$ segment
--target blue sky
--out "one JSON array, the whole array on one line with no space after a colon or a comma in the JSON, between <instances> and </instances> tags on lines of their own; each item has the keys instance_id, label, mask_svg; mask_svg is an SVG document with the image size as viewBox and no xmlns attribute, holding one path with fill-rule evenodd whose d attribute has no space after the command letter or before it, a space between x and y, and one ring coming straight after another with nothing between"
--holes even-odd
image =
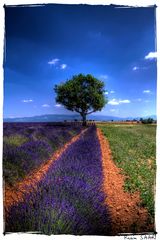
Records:
<instances>
[{"instance_id":1,"label":"blue sky","mask_svg":"<svg viewBox=\"0 0 160 240\"><path fill-rule=\"evenodd\" d=\"M4 117L17 117L32 116L46 114L71 114L60 105L55 103L54 85L65 81L74 75L79 73L90 74L105 82L106 94L108 98L109 102L101 112L97 112L96 115L106 115L124 117L135 117L156 114L156 48L155 41L156 37L155 28L155 7L140 8L121 8L110 6L66 5L52 5L54 4L41 7L5 7L5 38L6 42L4 68Z\"/></svg>"}]
</instances>

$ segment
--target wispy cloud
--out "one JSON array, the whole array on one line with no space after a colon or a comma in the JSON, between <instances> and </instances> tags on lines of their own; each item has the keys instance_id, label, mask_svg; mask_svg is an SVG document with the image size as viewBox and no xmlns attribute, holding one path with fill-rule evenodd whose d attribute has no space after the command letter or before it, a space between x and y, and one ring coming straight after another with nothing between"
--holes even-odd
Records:
<instances>
[{"instance_id":1,"label":"wispy cloud","mask_svg":"<svg viewBox=\"0 0 160 240\"><path fill-rule=\"evenodd\" d=\"M113 99L109 101L108 104L111 105L119 105L119 101L115 99Z\"/></svg>"},{"instance_id":2,"label":"wispy cloud","mask_svg":"<svg viewBox=\"0 0 160 240\"><path fill-rule=\"evenodd\" d=\"M131 69L134 71L138 70L140 68L137 66L135 66Z\"/></svg>"},{"instance_id":3,"label":"wispy cloud","mask_svg":"<svg viewBox=\"0 0 160 240\"><path fill-rule=\"evenodd\" d=\"M48 104L43 104L42 107L46 107L47 108L51 106Z\"/></svg>"},{"instance_id":4,"label":"wispy cloud","mask_svg":"<svg viewBox=\"0 0 160 240\"><path fill-rule=\"evenodd\" d=\"M104 74L103 74L99 76L99 79L104 80L108 79L108 75Z\"/></svg>"},{"instance_id":5,"label":"wispy cloud","mask_svg":"<svg viewBox=\"0 0 160 240\"><path fill-rule=\"evenodd\" d=\"M130 103L131 101L127 99L123 100L119 100L113 99L109 101L108 104L111 105L117 105L126 103Z\"/></svg>"},{"instance_id":6,"label":"wispy cloud","mask_svg":"<svg viewBox=\"0 0 160 240\"><path fill-rule=\"evenodd\" d=\"M115 91L105 91L104 95L105 94L106 95L115 93Z\"/></svg>"},{"instance_id":7,"label":"wispy cloud","mask_svg":"<svg viewBox=\"0 0 160 240\"><path fill-rule=\"evenodd\" d=\"M55 65L61 60L57 58L54 59L53 59L47 63L50 65Z\"/></svg>"},{"instance_id":8,"label":"wispy cloud","mask_svg":"<svg viewBox=\"0 0 160 240\"><path fill-rule=\"evenodd\" d=\"M60 69L66 69L67 68L67 64L61 64L60 67Z\"/></svg>"},{"instance_id":9,"label":"wispy cloud","mask_svg":"<svg viewBox=\"0 0 160 240\"><path fill-rule=\"evenodd\" d=\"M143 94L144 93L148 94L152 92L149 90L143 90Z\"/></svg>"},{"instance_id":10,"label":"wispy cloud","mask_svg":"<svg viewBox=\"0 0 160 240\"><path fill-rule=\"evenodd\" d=\"M115 112L117 110L113 109L110 109L110 112Z\"/></svg>"},{"instance_id":11,"label":"wispy cloud","mask_svg":"<svg viewBox=\"0 0 160 240\"><path fill-rule=\"evenodd\" d=\"M151 60L157 58L157 52L149 52L145 57L146 60L149 60L147 59Z\"/></svg>"},{"instance_id":12,"label":"wispy cloud","mask_svg":"<svg viewBox=\"0 0 160 240\"><path fill-rule=\"evenodd\" d=\"M58 69L62 69L63 70L67 68L67 64L63 63L64 64L59 63L62 61L60 59L56 58L54 59L53 59L50 61L48 61L48 64L52 66L55 66L57 70Z\"/></svg>"},{"instance_id":13,"label":"wispy cloud","mask_svg":"<svg viewBox=\"0 0 160 240\"><path fill-rule=\"evenodd\" d=\"M55 107L61 107L63 105L59 104L55 104Z\"/></svg>"},{"instance_id":14,"label":"wispy cloud","mask_svg":"<svg viewBox=\"0 0 160 240\"><path fill-rule=\"evenodd\" d=\"M132 101L128 100L120 100L119 103L130 103Z\"/></svg>"},{"instance_id":15,"label":"wispy cloud","mask_svg":"<svg viewBox=\"0 0 160 240\"><path fill-rule=\"evenodd\" d=\"M21 101L24 103L29 103L34 101L31 99L26 99Z\"/></svg>"},{"instance_id":16,"label":"wispy cloud","mask_svg":"<svg viewBox=\"0 0 160 240\"><path fill-rule=\"evenodd\" d=\"M148 67L144 66L139 66L141 67L137 66L134 66L132 69L133 71L144 70L148 69Z\"/></svg>"}]
</instances>

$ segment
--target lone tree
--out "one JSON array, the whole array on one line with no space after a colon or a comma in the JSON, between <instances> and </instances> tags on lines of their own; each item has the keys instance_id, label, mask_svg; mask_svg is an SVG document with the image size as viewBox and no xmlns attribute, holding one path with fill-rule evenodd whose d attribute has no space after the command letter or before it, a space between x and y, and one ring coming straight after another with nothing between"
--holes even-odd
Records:
<instances>
[{"instance_id":1,"label":"lone tree","mask_svg":"<svg viewBox=\"0 0 160 240\"><path fill-rule=\"evenodd\" d=\"M79 113L82 117L83 122L83 126L86 126L86 116L94 112L99 111L104 107L107 102L107 100L104 94L105 90L104 87L104 83L96 78L89 74L87 75L80 74L78 75L74 75L71 79L66 81L66 82L59 85L55 85L54 89L57 95L56 100L56 102L62 104L67 109Z\"/></svg>"}]
</instances>

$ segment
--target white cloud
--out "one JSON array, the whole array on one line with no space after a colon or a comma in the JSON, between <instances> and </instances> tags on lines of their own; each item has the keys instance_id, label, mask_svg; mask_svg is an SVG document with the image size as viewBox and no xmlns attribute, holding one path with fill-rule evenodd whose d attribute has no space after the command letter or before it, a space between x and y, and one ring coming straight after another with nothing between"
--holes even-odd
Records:
<instances>
[{"instance_id":1,"label":"white cloud","mask_svg":"<svg viewBox=\"0 0 160 240\"><path fill-rule=\"evenodd\" d=\"M25 99L27 100L22 100L22 102L27 103L33 102L33 100L31 99Z\"/></svg>"},{"instance_id":2,"label":"white cloud","mask_svg":"<svg viewBox=\"0 0 160 240\"><path fill-rule=\"evenodd\" d=\"M101 75L98 77L102 80L104 80L108 79L108 75Z\"/></svg>"},{"instance_id":3,"label":"white cloud","mask_svg":"<svg viewBox=\"0 0 160 240\"><path fill-rule=\"evenodd\" d=\"M143 90L143 93L147 93L147 94L152 92L149 90Z\"/></svg>"},{"instance_id":4,"label":"white cloud","mask_svg":"<svg viewBox=\"0 0 160 240\"><path fill-rule=\"evenodd\" d=\"M130 103L132 101L128 100L120 100L119 103Z\"/></svg>"},{"instance_id":5,"label":"white cloud","mask_svg":"<svg viewBox=\"0 0 160 240\"><path fill-rule=\"evenodd\" d=\"M59 61L59 59L57 58L53 59L47 63L50 65L54 65L58 63Z\"/></svg>"},{"instance_id":6,"label":"white cloud","mask_svg":"<svg viewBox=\"0 0 160 240\"><path fill-rule=\"evenodd\" d=\"M113 99L109 101L108 104L113 105L119 105L119 101L115 99Z\"/></svg>"},{"instance_id":7,"label":"white cloud","mask_svg":"<svg viewBox=\"0 0 160 240\"><path fill-rule=\"evenodd\" d=\"M111 105L117 105L125 103L130 103L131 101L127 99L125 100L119 100L113 99L109 101L108 104Z\"/></svg>"},{"instance_id":8,"label":"white cloud","mask_svg":"<svg viewBox=\"0 0 160 240\"><path fill-rule=\"evenodd\" d=\"M131 69L134 71L135 71L139 69L140 68L136 66Z\"/></svg>"},{"instance_id":9,"label":"white cloud","mask_svg":"<svg viewBox=\"0 0 160 240\"><path fill-rule=\"evenodd\" d=\"M117 110L113 109L110 109L110 112L115 112Z\"/></svg>"},{"instance_id":10,"label":"white cloud","mask_svg":"<svg viewBox=\"0 0 160 240\"><path fill-rule=\"evenodd\" d=\"M66 69L67 68L67 64L62 63L64 64L60 64L60 59L56 58L54 59L53 59L47 63L52 66L52 65L56 67L56 69Z\"/></svg>"},{"instance_id":11,"label":"white cloud","mask_svg":"<svg viewBox=\"0 0 160 240\"><path fill-rule=\"evenodd\" d=\"M59 104L55 104L55 107L61 107L63 105Z\"/></svg>"},{"instance_id":12,"label":"white cloud","mask_svg":"<svg viewBox=\"0 0 160 240\"><path fill-rule=\"evenodd\" d=\"M134 71L141 70L139 69L145 70L149 68L145 66L137 67L139 66L135 66L131 69Z\"/></svg>"},{"instance_id":13,"label":"white cloud","mask_svg":"<svg viewBox=\"0 0 160 240\"><path fill-rule=\"evenodd\" d=\"M47 108L51 106L48 104L43 104L42 107L46 107Z\"/></svg>"},{"instance_id":14,"label":"white cloud","mask_svg":"<svg viewBox=\"0 0 160 240\"><path fill-rule=\"evenodd\" d=\"M67 65L68 64L61 64L60 67L62 69L66 69Z\"/></svg>"},{"instance_id":15,"label":"white cloud","mask_svg":"<svg viewBox=\"0 0 160 240\"><path fill-rule=\"evenodd\" d=\"M151 60L155 58L157 58L157 52L149 52L145 57L146 61L147 59Z\"/></svg>"},{"instance_id":16,"label":"white cloud","mask_svg":"<svg viewBox=\"0 0 160 240\"><path fill-rule=\"evenodd\" d=\"M111 92L105 91L104 95L105 94L106 95L115 93L115 91L109 91Z\"/></svg>"}]
</instances>

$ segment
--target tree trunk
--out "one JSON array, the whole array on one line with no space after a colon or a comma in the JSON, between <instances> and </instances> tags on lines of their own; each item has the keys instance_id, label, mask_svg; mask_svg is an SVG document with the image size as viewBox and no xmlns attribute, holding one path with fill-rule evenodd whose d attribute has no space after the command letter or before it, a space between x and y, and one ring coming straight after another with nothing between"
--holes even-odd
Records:
<instances>
[{"instance_id":1,"label":"tree trunk","mask_svg":"<svg viewBox=\"0 0 160 240\"><path fill-rule=\"evenodd\" d=\"M87 126L86 118L86 114L83 114L82 117L82 121L83 121L82 125L85 126Z\"/></svg>"}]
</instances>

